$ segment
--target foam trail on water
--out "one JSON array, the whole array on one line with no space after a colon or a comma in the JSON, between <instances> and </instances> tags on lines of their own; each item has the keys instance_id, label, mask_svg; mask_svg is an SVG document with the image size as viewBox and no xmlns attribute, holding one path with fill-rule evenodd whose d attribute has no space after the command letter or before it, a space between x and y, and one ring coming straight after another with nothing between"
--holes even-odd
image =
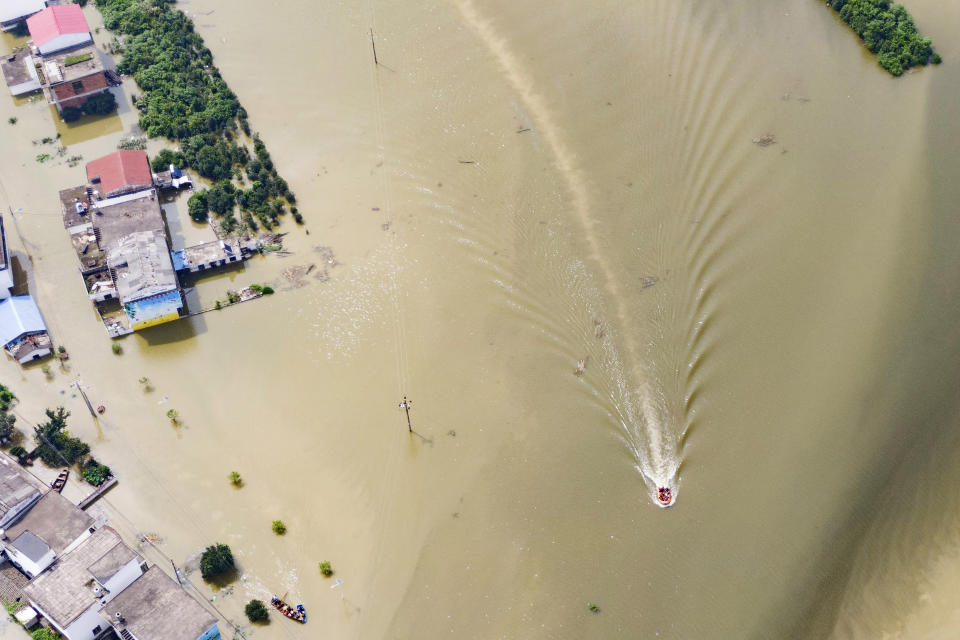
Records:
<instances>
[{"instance_id":1,"label":"foam trail on water","mask_svg":"<svg viewBox=\"0 0 960 640\"><path fill-rule=\"evenodd\" d=\"M629 326L629 320L620 290L609 262L604 255L594 226L586 183L576 165L576 156L563 139L562 128L556 121L542 96L535 91L533 82L506 40L497 33L493 24L482 16L471 0L457 0L456 5L465 21L495 58L511 86L518 95L535 125L537 134L545 142L572 199L571 208L582 228L591 261L599 268L607 298L613 306L624 341L629 353L638 354L634 338L625 328ZM628 390L626 377L615 346L607 339L604 345L605 358L615 371L617 393L611 397L620 415L622 425L641 472L647 479L668 484L673 475L668 470L677 466L676 459L664 459L667 448L660 433L661 421L653 418L656 411L650 411L649 383L646 379L641 380L638 390L632 395ZM633 409L634 402L630 397L635 394L640 395L641 415ZM645 372L638 368L638 377L646 378Z\"/></svg>"}]
</instances>

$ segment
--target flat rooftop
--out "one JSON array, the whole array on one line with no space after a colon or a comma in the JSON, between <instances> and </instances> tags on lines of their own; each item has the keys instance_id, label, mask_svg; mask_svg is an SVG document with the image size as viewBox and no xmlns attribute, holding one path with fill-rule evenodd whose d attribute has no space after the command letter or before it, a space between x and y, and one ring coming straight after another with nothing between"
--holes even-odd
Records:
<instances>
[{"instance_id":1,"label":"flat rooftop","mask_svg":"<svg viewBox=\"0 0 960 640\"><path fill-rule=\"evenodd\" d=\"M35 499L39 498L43 492L50 489L38 479L24 470L16 461L0 452L0 524L9 517L13 518L25 506Z\"/></svg>"},{"instance_id":2,"label":"flat rooftop","mask_svg":"<svg viewBox=\"0 0 960 640\"><path fill-rule=\"evenodd\" d=\"M81 272L85 274L106 268L106 255L97 242L96 235L93 225L89 223L81 227L74 227L75 231L71 235L71 242L81 265Z\"/></svg>"},{"instance_id":3,"label":"flat rooftop","mask_svg":"<svg viewBox=\"0 0 960 640\"><path fill-rule=\"evenodd\" d=\"M117 289L120 301L124 303L178 289L178 284L172 264L165 233L161 228L147 231L137 231L125 236L115 243L108 245L107 254L107 265L114 270Z\"/></svg>"},{"instance_id":4,"label":"flat rooftop","mask_svg":"<svg viewBox=\"0 0 960 640\"><path fill-rule=\"evenodd\" d=\"M242 253L239 241L235 238L229 238L222 240L218 240L195 245L174 253L175 269L187 269L197 265L213 263L231 258L242 259Z\"/></svg>"},{"instance_id":5,"label":"flat rooftop","mask_svg":"<svg viewBox=\"0 0 960 640\"><path fill-rule=\"evenodd\" d=\"M59 193L62 208L64 227L69 230L75 226L89 223L91 218L88 213L81 213L77 211L76 205L78 202L89 208L91 201L87 194L87 185L80 185L62 190Z\"/></svg>"},{"instance_id":6,"label":"flat rooftop","mask_svg":"<svg viewBox=\"0 0 960 640\"><path fill-rule=\"evenodd\" d=\"M36 505L20 520L6 529L4 534L13 541L23 532L28 531L41 539L58 555L90 527L94 525L94 520L86 512L82 511L56 491L49 490Z\"/></svg>"},{"instance_id":7,"label":"flat rooftop","mask_svg":"<svg viewBox=\"0 0 960 640\"><path fill-rule=\"evenodd\" d=\"M113 245L135 232L161 230L165 228L159 204L154 189L93 202L87 215L99 233L100 246L109 253Z\"/></svg>"},{"instance_id":8,"label":"flat rooftop","mask_svg":"<svg viewBox=\"0 0 960 640\"><path fill-rule=\"evenodd\" d=\"M142 557L133 549L124 543L119 543L87 568L100 584L106 585L110 579L114 577L117 573L133 559L137 559L143 563Z\"/></svg>"},{"instance_id":9,"label":"flat rooftop","mask_svg":"<svg viewBox=\"0 0 960 640\"><path fill-rule=\"evenodd\" d=\"M126 622L119 628L125 628L140 640L196 640L216 623L216 618L172 579L156 566L152 566L141 576L112 600L101 610L100 615L109 621L114 622L118 611Z\"/></svg>"},{"instance_id":10,"label":"flat rooftop","mask_svg":"<svg viewBox=\"0 0 960 640\"><path fill-rule=\"evenodd\" d=\"M105 70L98 49L93 45L83 47L42 58L42 70L47 84L53 85L63 82L71 82Z\"/></svg>"},{"instance_id":11,"label":"flat rooftop","mask_svg":"<svg viewBox=\"0 0 960 640\"><path fill-rule=\"evenodd\" d=\"M88 569L102 558L117 545L123 543L116 531L109 527L103 527L95 532L74 550L64 556L49 569L32 579L23 589L28 598L34 601L62 627L66 627L81 614L98 601L93 588L93 574Z\"/></svg>"},{"instance_id":12,"label":"flat rooftop","mask_svg":"<svg viewBox=\"0 0 960 640\"><path fill-rule=\"evenodd\" d=\"M34 64L34 60L29 50L25 49L9 55L5 56L0 64L6 84L12 89L17 86L33 81L37 83L33 90L39 89L39 79Z\"/></svg>"}]
</instances>

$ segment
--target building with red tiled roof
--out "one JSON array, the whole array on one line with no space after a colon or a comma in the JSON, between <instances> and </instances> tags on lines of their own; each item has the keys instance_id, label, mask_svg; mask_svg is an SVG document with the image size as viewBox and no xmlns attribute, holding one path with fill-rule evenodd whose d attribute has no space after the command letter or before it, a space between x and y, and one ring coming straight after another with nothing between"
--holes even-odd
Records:
<instances>
[{"instance_id":1,"label":"building with red tiled roof","mask_svg":"<svg viewBox=\"0 0 960 640\"><path fill-rule=\"evenodd\" d=\"M42 57L61 51L87 45L92 43L92 37L88 25L79 4L68 4L51 6L25 20L34 45Z\"/></svg>"},{"instance_id":2,"label":"building with red tiled roof","mask_svg":"<svg viewBox=\"0 0 960 640\"><path fill-rule=\"evenodd\" d=\"M99 184L102 197L109 198L150 188L153 186L153 177L146 153L141 150L120 150L90 162L86 166L88 181L92 184Z\"/></svg>"}]
</instances>

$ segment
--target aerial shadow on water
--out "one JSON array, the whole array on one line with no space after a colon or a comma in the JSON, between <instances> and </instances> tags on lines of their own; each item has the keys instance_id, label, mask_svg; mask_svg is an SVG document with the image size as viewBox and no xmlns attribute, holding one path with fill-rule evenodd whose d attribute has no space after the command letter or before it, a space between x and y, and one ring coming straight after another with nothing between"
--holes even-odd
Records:
<instances>
[{"instance_id":1,"label":"aerial shadow on water","mask_svg":"<svg viewBox=\"0 0 960 640\"><path fill-rule=\"evenodd\" d=\"M900 634L900 624L915 606L921 606L928 586L928 571L942 554L953 553L959 544L960 494L952 489L960 480L956 462L960 453L960 408L955 385L960 376L960 326L955 322L960 312L960 226L956 221L955 203L960 199L960 184L953 177L954 166L942 159L955 157L954 142L960 134L960 125L948 105L955 104L960 72L954 67L923 69L922 73L948 74L930 83L926 137L929 212L913 211L903 217L904 235L915 229L929 229L916 243L930 249L920 271L911 320L899 343L891 346L889 367L879 367L881 392L892 397L865 412L865 419L889 423L893 434L872 466L875 471L859 485L859 503L836 528L845 534L834 539L833 567L811 591L818 596L796 615L794 628L802 631L797 637L883 637ZM905 262L916 264L917 255L906 250L900 254ZM917 225L916 216L927 212L930 221Z\"/></svg>"},{"instance_id":2,"label":"aerial shadow on water","mask_svg":"<svg viewBox=\"0 0 960 640\"><path fill-rule=\"evenodd\" d=\"M207 332L207 325L202 315L195 315L144 329L135 333L150 346L172 344L187 341Z\"/></svg>"}]
</instances>

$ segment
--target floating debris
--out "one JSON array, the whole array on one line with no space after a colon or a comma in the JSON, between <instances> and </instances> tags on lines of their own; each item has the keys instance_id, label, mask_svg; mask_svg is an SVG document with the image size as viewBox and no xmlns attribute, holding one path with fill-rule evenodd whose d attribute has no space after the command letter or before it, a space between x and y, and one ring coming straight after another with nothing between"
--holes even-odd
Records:
<instances>
[{"instance_id":1,"label":"floating debris","mask_svg":"<svg viewBox=\"0 0 960 640\"><path fill-rule=\"evenodd\" d=\"M337 266L339 264L336 259L332 248L323 246L314 246L313 251L318 254L321 260L331 267Z\"/></svg>"},{"instance_id":2,"label":"floating debris","mask_svg":"<svg viewBox=\"0 0 960 640\"><path fill-rule=\"evenodd\" d=\"M657 284L660 278L656 276L644 276L640 278L640 280L642 289L647 289Z\"/></svg>"},{"instance_id":3,"label":"floating debris","mask_svg":"<svg viewBox=\"0 0 960 640\"><path fill-rule=\"evenodd\" d=\"M594 332L597 339L603 339L605 335L605 329L601 320L597 319L593 319L594 327Z\"/></svg>"},{"instance_id":4,"label":"floating debris","mask_svg":"<svg viewBox=\"0 0 960 640\"><path fill-rule=\"evenodd\" d=\"M293 287L298 288L306 285L305 278L315 266L313 263L308 265L299 265L285 269L282 273L283 276Z\"/></svg>"},{"instance_id":5,"label":"floating debris","mask_svg":"<svg viewBox=\"0 0 960 640\"><path fill-rule=\"evenodd\" d=\"M767 133L753 139L752 142L757 145L761 147L766 147L775 144L776 140L774 135L770 133Z\"/></svg>"},{"instance_id":6,"label":"floating debris","mask_svg":"<svg viewBox=\"0 0 960 640\"><path fill-rule=\"evenodd\" d=\"M147 543L155 545L163 544L164 540L159 534L155 533L143 533L137 536L137 540L142 544Z\"/></svg>"},{"instance_id":7,"label":"floating debris","mask_svg":"<svg viewBox=\"0 0 960 640\"><path fill-rule=\"evenodd\" d=\"M574 374L579 377L583 375L585 371L589 359L588 357L578 361Z\"/></svg>"}]
</instances>

